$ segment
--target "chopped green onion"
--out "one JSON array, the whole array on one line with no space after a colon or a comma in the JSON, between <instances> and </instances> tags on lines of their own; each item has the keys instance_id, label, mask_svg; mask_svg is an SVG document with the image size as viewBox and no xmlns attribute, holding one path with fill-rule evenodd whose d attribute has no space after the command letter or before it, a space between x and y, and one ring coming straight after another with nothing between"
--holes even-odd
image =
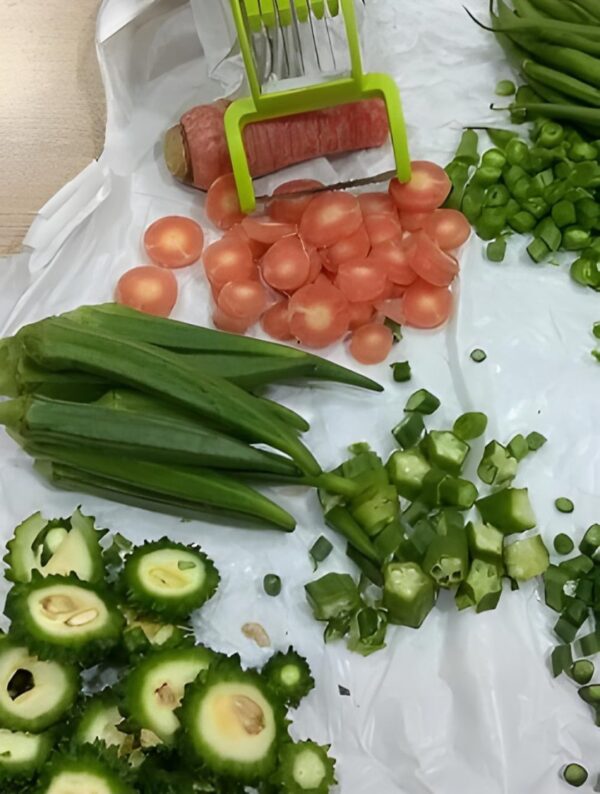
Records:
<instances>
[{"instance_id":1,"label":"chopped green onion","mask_svg":"<svg viewBox=\"0 0 600 794\"><path fill-rule=\"evenodd\" d=\"M569 536L564 533L559 533L554 539L553 545L556 552L561 555L568 555L573 551L574 547L574 542Z\"/></svg>"},{"instance_id":2,"label":"chopped green onion","mask_svg":"<svg viewBox=\"0 0 600 794\"><path fill-rule=\"evenodd\" d=\"M591 680L594 675L595 667L592 661L588 660L577 660L569 669L568 674L575 682L582 686L587 685Z\"/></svg>"},{"instance_id":3,"label":"chopped green onion","mask_svg":"<svg viewBox=\"0 0 600 794\"><path fill-rule=\"evenodd\" d=\"M391 365L393 373L393 377L394 381L399 382L406 382L411 380L412 375L410 363L407 361L403 362L397 362Z\"/></svg>"},{"instance_id":4,"label":"chopped green onion","mask_svg":"<svg viewBox=\"0 0 600 794\"><path fill-rule=\"evenodd\" d=\"M505 97L514 95L516 92L516 85L510 80L506 79L498 82L496 86L495 92L497 96Z\"/></svg>"},{"instance_id":5,"label":"chopped green onion","mask_svg":"<svg viewBox=\"0 0 600 794\"><path fill-rule=\"evenodd\" d=\"M472 351L470 355L471 359L476 363L480 363L486 360L487 356L486 352L484 350L477 348Z\"/></svg>"},{"instance_id":6,"label":"chopped green onion","mask_svg":"<svg viewBox=\"0 0 600 794\"><path fill-rule=\"evenodd\" d=\"M266 574L263 580L263 588L266 594L272 597L276 597L280 594L282 586L281 579L278 575L274 574Z\"/></svg>"},{"instance_id":7,"label":"chopped green onion","mask_svg":"<svg viewBox=\"0 0 600 794\"><path fill-rule=\"evenodd\" d=\"M392 431L392 435L403 449L407 449L415 446L420 440L425 430L423 419L421 413L411 413L404 418Z\"/></svg>"},{"instance_id":8,"label":"chopped green onion","mask_svg":"<svg viewBox=\"0 0 600 794\"><path fill-rule=\"evenodd\" d=\"M484 434L488 423L488 418L484 413L478 412L467 412L456 419L453 428L453 432L460 438L465 441L476 439Z\"/></svg>"},{"instance_id":9,"label":"chopped green onion","mask_svg":"<svg viewBox=\"0 0 600 794\"><path fill-rule=\"evenodd\" d=\"M314 570L318 569L318 564L324 561L330 554L333 549L333 546L329 540L324 536L320 536L311 548L309 553L315 567Z\"/></svg>"},{"instance_id":10,"label":"chopped green onion","mask_svg":"<svg viewBox=\"0 0 600 794\"><path fill-rule=\"evenodd\" d=\"M574 509L574 503L569 499L565 497L558 497L554 503L556 508L559 512L566 513L572 513Z\"/></svg>"},{"instance_id":11,"label":"chopped green onion","mask_svg":"<svg viewBox=\"0 0 600 794\"><path fill-rule=\"evenodd\" d=\"M562 775L566 783L574 787L580 787L588 780L588 772L584 767L576 763L569 763L563 770Z\"/></svg>"},{"instance_id":12,"label":"chopped green onion","mask_svg":"<svg viewBox=\"0 0 600 794\"><path fill-rule=\"evenodd\" d=\"M536 451L542 447L548 440L541 434L535 431L530 432L526 438L528 446L530 451Z\"/></svg>"},{"instance_id":13,"label":"chopped green onion","mask_svg":"<svg viewBox=\"0 0 600 794\"><path fill-rule=\"evenodd\" d=\"M440 406L440 400L426 389L420 389L412 394L409 398L406 404L405 411L410 413L415 412L424 415L432 415Z\"/></svg>"},{"instance_id":14,"label":"chopped green onion","mask_svg":"<svg viewBox=\"0 0 600 794\"><path fill-rule=\"evenodd\" d=\"M595 322L593 326L592 332L595 338L596 338L600 339L600 322Z\"/></svg>"},{"instance_id":15,"label":"chopped green onion","mask_svg":"<svg viewBox=\"0 0 600 794\"><path fill-rule=\"evenodd\" d=\"M572 649L570 644L559 645L554 648L551 655L551 665L553 676L557 677L562 673L571 669L573 664L572 653Z\"/></svg>"}]
</instances>

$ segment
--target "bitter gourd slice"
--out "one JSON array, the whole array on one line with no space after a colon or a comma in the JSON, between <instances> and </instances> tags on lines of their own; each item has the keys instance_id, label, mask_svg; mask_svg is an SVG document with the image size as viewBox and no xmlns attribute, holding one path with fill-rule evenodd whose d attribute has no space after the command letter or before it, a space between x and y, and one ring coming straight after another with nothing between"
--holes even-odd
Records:
<instances>
[{"instance_id":1,"label":"bitter gourd slice","mask_svg":"<svg viewBox=\"0 0 600 794\"><path fill-rule=\"evenodd\" d=\"M183 644L194 644L193 633L189 625L177 625L153 621L140 616L128 609L124 609L123 613L126 621L126 625L123 634L123 641L126 651L131 655L142 655L153 649L162 649L178 647Z\"/></svg>"},{"instance_id":2,"label":"bitter gourd slice","mask_svg":"<svg viewBox=\"0 0 600 794\"><path fill-rule=\"evenodd\" d=\"M180 706L186 686L197 678L200 672L207 669L217 656L214 652L202 646L185 647L153 652L149 654L133 669L125 683L123 711L129 722L138 727L152 732L166 744L172 744L180 725L179 718L175 712Z\"/></svg>"},{"instance_id":3,"label":"bitter gourd slice","mask_svg":"<svg viewBox=\"0 0 600 794\"><path fill-rule=\"evenodd\" d=\"M250 785L266 778L275 770L279 743L285 733L284 710L279 700L268 687L261 675L252 670L243 671L236 656L216 663L192 685L186 691L180 714L186 744L191 757L197 759L206 769Z\"/></svg>"},{"instance_id":4,"label":"bitter gourd slice","mask_svg":"<svg viewBox=\"0 0 600 794\"><path fill-rule=\"evenodd\" d=\"M55 736L53 732L49 731L39 734L35 734L24 732L15 732L5 729L0 729L0 784L6 780L28 780L34 777L46 762L53 748Z\"/></svg>"},{"instance_id":5,"label":"bitter gourd slice","mask_svg":"<svg viewBox=\"0 0 600 794\"><path fill-rule=\"evenodd\" d=\"M287 743L281 748L279 767L274 779L280 786L281 794L327 794L336 782L334 773L335 761L328 756L329 746L321 746L311 741L305 741L296 743Z\"/></svg>"},{"instance_id":6,"label":"bitter gourd slice","mask_svg":"<svg viewBox=\"0 0 600 794\"><path fill-rule=\"evenodd\" d=\"M290 647L286 653L277 653L271 657L264 667L262 673L269 685L285 704L291 707L297 707L302 699L314 688L315 683L307 661Z\"/></svg>"},{"instance_id":7,"label":"bitter gourd slice","mask_svg":"<svg viewBox=\"0 0 600 794\"><path fill-rule=\"evenodd\" d=\"M6 578L13 582L30 582L33 570L45 576L52 574L67 575L74 572L79 579L87 581L102 581L104 574L104 568L100 540L105 533L95 528L94 517L84 516L78 508L70 518L46 520L39 511L23 521L15 530L13 538L7 544L8 552L4 559L7 564Z\"/></svg>"},{"instance_id":8,"label":"bitter gourd slice","mask_svg":"<svg viewBox=\"0 0 600 794\"><path fill-rule=\"evenodd\" d=\"M129 783L127 777L118 766L110 762L109 758L99 754L91 749L78 748L71 753L62 753L53 756L47 765L38 788L36 794L135 794L135 790Z\"/></svg>"},{"instance_id":9,"label":"bitter gourd slice","mask_svg":"<svg viewBox=\"0 0 600 794\"><path fill-rule=\"evenodd\" d=\"M217 588L220 577L212 561L197 547L172 542L167 537L158 541L147 543L135 549L126 559L122 579L128 603L142 612L159 616L171 622L185 619L213 595Z\"/></svg>"},{"instance_id":10,"label":"bitter gourd slice","mask_svg":"<svg viewBox=\"0 0 600 794\"><path fill-rule=\"evenodd\" d=\"M119 730L117 726L123 721L119 708L119 697L114 693L109 691L95 696L86 701L82 708L73 732L73 740L75 744L80 745L93 744L101 742L108 747L115 747L120 755L128 755L134 750L134 737Z\"/></svg>"},{"instance_id":11,"label":"bitter gourd slice","mask_svg":"<svg viewBox=\"0 0 600 794\"><path fill-rule=\"evenodd\" d=\"M16 584L7 596L5 613L13 622L13 634L41 658L96 664L120 641L124 618L113 599L101 586L81 581L74 575L41 577L37 572L33 572L32 582Z\"/></svg>"},{"instance_id":12,"label":"bitter gourd slice","mask_svg":"<svg viewBox=\"0 0 600 794\"><path fill-rule=\"evenodd\" d=\"M79 677L75 668L55 661L42 661L36 657L27 649L6 636L0 639L0 727L13 731L40 733L62 719L75 702L79 688Z\"/></svg>"}]
</instances>

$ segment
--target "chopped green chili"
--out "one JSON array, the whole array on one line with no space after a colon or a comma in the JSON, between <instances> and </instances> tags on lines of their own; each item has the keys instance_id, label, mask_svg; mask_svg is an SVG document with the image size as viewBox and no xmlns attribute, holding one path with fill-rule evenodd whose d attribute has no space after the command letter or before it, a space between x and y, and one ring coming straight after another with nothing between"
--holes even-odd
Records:
<instances>
[{"instance_id":1,"label":"chopped green chili","mask_svg":"<svg viewBox=\"0 0 600 794\"><path fill-rule=\"evenodd\" d=\"M574 509L574 503L569 498L563 497L558 497L554 503L556 508L559 512L566 513L572 513Z\"/></svg>"},{"instance_id":2,"label":"chopped green chili","mask_svg":"<svg viewBox=\"0 0 600 794\"><path fill-rule=\"evenodd\" d=\"M468 412L458 417L454 423L453 428L454 434L465 441L473 440L483 435L487 429L488 419L484 413L478 412Z\"/></svg>"},{"instance_id":3,"label":"chopped green chili","mask_svg":"<svg viewBox=\"0 0 600 794\"><path fill-rule=\"evenodd\" d=\"M577 763L570 763L562 770L562 775L566 783L574 787L579 787L585 784L588 778L588 772L584 767Z\"/></svg>"},{"instance_id":4,"label":"chopped green chili","mask_svg":"<svg viewBox=\"0 0 600 794\"><path fill-rule=\"evenodd\" d=\"M574 547L574 542L569 536L564 533L560 533L555 536L553 543L555 551L561 555L568 555L573 551Z\"/></svg>"},{"instance_id":5,"label":"chopped green chili","mask_svg":"<svg viewBox=\"0 0 600 794\"><path fill-rule=\"evenodd\" d=\"M274 574L266 574L263 580L263 586L264 592L268 595L272 597L277 597L280 593L282 588L282 584L281 579L278 575Z\"/></svg>"},{"instance_id":6,"label":"chopped green chili","mask_svg":"<svg viewBox=\"0 0 600 794\"><path fill-rule=\"evenodd\" d=\"M592 661L588 660L578 660L569 668L568 673L571 678L577 683L582 686L587 685L593 677L595 672L595 667Z\"/></svg>"},{"instance_id":7,"label":"chopped green chili","mask_svg":"<svg viewBox=\"0 0 600 794\"><path fill-rule=\"evenodd\" d=\"M471 359L476 363L480 363L486 360L487 356L486 352L482 349L477 348L472 351L470 355Z\"/></svg>"},{"instance_id":8,"label":"chopped green chili","mask_svg":"<svg viewBox=\"0 0 600 794\"><path fill-rule=\"evenodd\" d=\"M407 361L403 362L396 362L391 365L393 373L393 377L394 381L399 382L406 382L410 380L412 376L410 363Z\"/></svg>"},{"instance_id":9,"label":"chopped green chili","mask_svg":"<svg viewBox=\"0 0 600 794\"><path fill-rule=\"evenodd\" d=\"M317 570L319 563L323 562L330 554L333 550L333 546L329 540L325 536L320 536L310 549L309 553L314 565L314 570Z\"/></svg>"},{"instance_id":10,"label":"chopped green chili","mask_svg":"<svg viewBox=\"0 0 600 794\"><path fill-rule=\"evenodd\" d=\"M406 403L405 412L415 412L424 415L432 415L440 406L440 400L426 389L420 389L412 394Z\"/></svg>"}]
</instances>

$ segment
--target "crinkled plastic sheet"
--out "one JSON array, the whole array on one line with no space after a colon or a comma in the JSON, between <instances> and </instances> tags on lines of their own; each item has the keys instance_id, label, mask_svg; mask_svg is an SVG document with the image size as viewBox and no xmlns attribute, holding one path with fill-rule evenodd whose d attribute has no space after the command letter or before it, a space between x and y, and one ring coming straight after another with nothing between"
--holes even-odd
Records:
<instances>
[{"instance_id":1,"label":"crinkled plastic sheet","mask_svg":"<svg viewBox=\"0 0 600 794\"><path fill-rule=\"evenodd\" d=\"M557 774L564 762L583 759L594 769L596 732L589 712L565 677L554 682L548 670L553 615L545 608L538 585L528 584L517 593L506 592L497 611L480 615L457 613L445 594L421 631L390 627L387 649L367 659L348 653L343 644L322 645L322 626L313 621L303 595L303 584L314 576L307 550L324 529L315 494L280 488L275 496L299 518L296 533L254 532L176 519L52 489L33 473L30 460L3 434L0 438L0 534L5 542L18 521L41 507L47 516L67 515L79 502L104 525L140 541L166 534L202 544L223 573L223 586L197 619L201 640L228 652L239 651L246 663L261 664L269 655L240 634L245 621L262 622L279 650L292 643L309 657L317 682L317 692L303 703L294 720L294 736L333 742L342 794L557 794L565 789ZM598 366L590 357L592 322L598 319L596 296L573 285L563 268L531 265L519 240L512 241L505 265L485 262L482 244L473 238L463 255L456 316L447 328L431 333L407 330L393 357L412 361L414 376L410 384L392 384L387 364L366 370L388 387L382 396L325 385L273 388L273 395L306 416L313 426L306 440L325 467L339 463L349 443L366 439L384 456L393 449L390 433L411 390L424 385L442 398L442 406L429 425L446 428L461 411L478 409L490 414L489 436L506 442L515 432L542 431L550 443L521 463L518 484L529 486L542 533L549 543L559 530L580 532L600 516L599 486L600 434L597 417ZM198 0L105 0L98 23L98 51L107 90L109 117L105 153L45 206L27 235L28 252L0 268L0 332L7 335L28 322L87 303L110 301L119 274L143 261L140 238L148 223L167 213L191 214L204 223L209 243L219 235L204 218L202 194L172 182L161 159L160 136L189 106L213 100L238 86L235 57L222 61L231 46L214 36L219 4ZM471 23L455 0L376 0L369 2L364 31L370 68L391 71L402 88L413 156L448 161L464 124L497 121L488 108L497 79L512 76L494 39ZM329 162L321 160L263 181L262 190L294 176L316 176L325 180L375 173L390 167L389 153L371 152ZM199 266L177 273L182 293L174 317L201 324L209 321L210 295ZM318 572L351 570L338 538L332 537L336 548ZM264 573L279 572L285 584L276 600L261 592ZM577 508L571 516L559 515L552 503L560 494L573 498ZM340 345L327 353L341 364L354 365ZM475 364L468 355L477 346L489 354L485 363ZM472 9L485 14L487 1L471 0ZM339 684L351 692L340 696Z\"/></svg>"}]
</instances>

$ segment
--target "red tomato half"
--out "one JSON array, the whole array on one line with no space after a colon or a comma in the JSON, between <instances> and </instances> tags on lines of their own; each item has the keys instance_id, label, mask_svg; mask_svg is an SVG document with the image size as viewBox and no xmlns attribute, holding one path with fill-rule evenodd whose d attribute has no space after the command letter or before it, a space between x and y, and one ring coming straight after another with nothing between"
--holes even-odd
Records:
<instances>
[{"instance_id":1,"label":"red tomato half","mask_svg":"<svg viewBox=\"0 0 600 794\"><path fill-rule=\"evenodd\" d=\"M290 329L295 338L301 343L311 348L321 348L330 345L343 337L349 328L350 315L347 301L340 291L319 276L316 283L302 287L292 296L289 302L289 313Z\"/></svg>"},{"instance_id":2,"label":"red tomato half","mask_svg":"<svg viewBox=\"0 0 600 794\"><path fill-rule=\"evenodd\" d=\"M387 268L376 260L367 258L345 262L339 267L336 280L336 284L350 302L360 302L378 300L384 293L387 281Z\"/></svg>"},{"instance_id":3,"label":"red tomato half","mask_svg":"<svg viewBox=\"0 0 600 794\"><path fill-rule=\"evenodd\" d=\"M122 275L117 284L115 298L117 303L160 317L168 317L176 303L178 292L177 280L172 272L163 268L151 265L147 265L134 268Z\"/></svg>"},{"instance_id":4,"label":"red tomato half","mask_svg":"<svg viewBox=\"0 0 600 794\"><path fill-rule=\"evenodd\" d=\"M349 326L350 330L354 330L368 323L374 315L374 308L372 303L368 301L363 302L349 303L350 317L350 322Z\"/></svg>"},{"instance_id":5,"label":"red tomato half","mask_svg":"<svg viewBox=\"0 0 600 794\"><path fill-rule=\"evenodd\" d=\"M452 308L452 294L447 287L435 287L420 279L406 289L403 300L404 323L417 328L434 328L440 326L449 318Z\"/></svg>"},{"instance_id":6,"label":"red tomato half","mask_svg":"<svg viewBox=\"0 0 600 794\"><path fill-rule=\"evenodd\" d=\"M273 220L284 223L288 223L299 224L304 212L314 197L311 193L297 198L275 199L268 204L267 209L267 213ZM304 179L299 179L287 182L277 187L273 194L274 196L312 190L324 187L322 183L316 180Z\"/></svg>"},{"instance_id":7,"label":"red tomato half","mask_svg":"<svg viewBox=\"0 0 600 794\"><path fill-rule=\"evenodd\" d=\"M217 301L218 308L228 317L242 320L249 324L256 322L267 308L267 294L265 288L259 281L245 280L246 281L227 282L219 293Z\"/></svg>"},{"instance_id":8,"label":"red tomato half","mask_svg":"<svg viewBox=\"0 0 600 794\"><path fill-rule=\"evenodd\" d=\"M471 227L468 221L460 211L452 209L438 209L428 219L424 226L424 230L429 237L444 251L450 251L456 249L467 241L471 233Z\"/></svg>"},{"instance_id":9,"label":"red tomato half","mask_svg":"<svg viewBox=\"0 0 600 794\"><path fill-rule=\"evenodd\" d=\"M296 234L281 239L274 243L264 256L261 263L261 270L263 277L267 284L277 290L285 292L292 292L307 282L311 266L309 254L301 240Z\"/></svg>"},{"instance_id":10,"label":"red tomato half","mask_svg":"<svg viewBox=\"0 0 600 794\"><path fill-rule=\"evenodd\" d=\"M392 180L389 187L390 194L398 207L402 212L411 212L420 213L433 211L442 205L449 194L451 189L451 182L444 169L434 163L426 161L414 161L412 165L412 173L411 180L407 183L401 183L396 179Z\"/></svg>"},{"instance_id":11,"label":"red tomato half","mask_svg":"<svg viewBox=\"0 0 600 794\"><path fill-rule=\"evenodd\" d=\"M393 342L393 335L391 330L384 325L375 323L370 323L357 329L353 332L350 344L350 351L352 355L359 363L371 365L379 363L387 358L392 348Z\"/></svg>"},{"instance_id":12,"label":"red tomato half","mask_svg":"<svg viewBox=\"0 0 600 794\"><path fill-rule=\"evenodd\" d=\"M397 216L397 207L389 194L383 192L361 193L358 198L364 218L370 215L379 215L383 214Z\"/></svg>"},{"instance_id":13,"label":"red tomato half","mask_svg":"<svg viewBox=\"0 0 600 794\"><path fill-rule=\"evenodd\" d=\"M424 213L402 212L400 215L400 220L404 230L410 232L415 232L424 228L429 220L432 216L431 212Z\"/></svg>"},{"instance_id":14,"label":"red tomato half","mask_svg":"<svg viewBox=\"0 0 600 794\"><path fill-rule=\"evenodd\" d=\"M353 259L363 258L367 256L371 248L371 244L365 225L361 224L357 230L348 237L341 240L326 250L327 261L332 266L327 268L336 271L340 264L346 261Z\"/></svg>"},{"instance_id":15,"label":"red tomato half","mask_svg":"<svg viewBox=\"0 0 600 794\"><path fill-rule=\"evenodd\" d=\"M363 218L358 199L350 193L327 191L320 194L313 198L305 211L300 224L300 232L305 241L317 247L330 247L339 241L352 235L363 224Z\"/></svg>"},{"instance_id":16,"label":"red tomato half","mask_svg":"<svg viewBox=\"0 0 600 794\"><path fill-rule=\"evenodd\" d=\"M226 314L218 307L216 307L213 314L213 323L217 329L232 333L245 334L251 324L246 320L230 316Z\"/></svg>"},{"instance_id":17,"label":"red tomato half","mask_svg":"<svg viewBox=\"0 0 600 794\"><path fill-rule=\"evenodd\" d=\"M242 222L242 227L246 233L251 239L267 245L272 245L282 238L297 233L297 227L295 224L281 223L271 220L268 216L260 216L258 217L246 217Z\"/></svg>"},{"instance_id":18,"label":"red tomato half","mask_svg":"<svg viewBox=\"0 0 600 794\"><path fill-rule=\"evenodd\" d=\"M417 277L411 265L416 252L417 242L413 235L408 235L404 237L390 240L373 247L369 258L373 258L383 263L387 269L388 279L394 284L406 286L414 282Z\"/></svg>"},{"instance_id":19,"label":"red tomato half","mask_svg":"<svg viewBox=\"0 0 600 794\"><path fill-rule=\"evenodd\" d=\"M283 300L270 307L263 315L261 319L261 325L264 331L271 337L280 341L288 341L294 338L290 329L288 300Z\"/></svg>"},{"instance_id":20,"label":"red tomato half","mask_svg":"<svg viewBox=\"0 0 600 794\"><path fill-rule=\"evenodd\" d=\"M379 244L402 236L402 227L397 215L373 214L365 217L365 224L371 244L373 247Z\"/></svg>"},{"instance_id":21,"label":"red tomato half","mask_svg":"<svg viewBox=\"0 0 600 794\"><path fill-rule=\"evenodd\" d=\"M228 282L250 279L258 273L249 246L237 237L227 235L207 248L204 254L203 261L206 274L209 281L214 288L219 290Z\"/></svg>"},{"instance_id":22,"label":"red tomato half","mask_svg":"<svg viewBox=\"0 0 600 794\"><path fill-rule=\"evenodd\" d=\"M443 251L423 232L416 233L417 243L416 251L410 265L420 278L435 286L449 286L460 270L456 259Z\"/></svg>"},{"instance_id":23,"label":"red tomato half","mask_svg":"<svg viewBox=\"0 0 600 794\"><path fill-rule=\"evenodd\" d=\"M144 247L149 258L155 263L164 267L177 268L189 266L199 260L204 246L204 234L200 225L190 218L179 216L169 216L157 220L149 226L144 235Z\"/></svg>"},{"instance_id":24,"label":"red tomato half","mask_svg":"<svg viewBox=\"0 0 600 794\"><path fill-rule=\"evenodd\" d=\"M227 174L220 177L212 184L207 193L205 211L210 221L220 229L227 230L235 224L240 223L245 216L240 207L235 180L233 174Z\"/></svg>"}]
</instances>

